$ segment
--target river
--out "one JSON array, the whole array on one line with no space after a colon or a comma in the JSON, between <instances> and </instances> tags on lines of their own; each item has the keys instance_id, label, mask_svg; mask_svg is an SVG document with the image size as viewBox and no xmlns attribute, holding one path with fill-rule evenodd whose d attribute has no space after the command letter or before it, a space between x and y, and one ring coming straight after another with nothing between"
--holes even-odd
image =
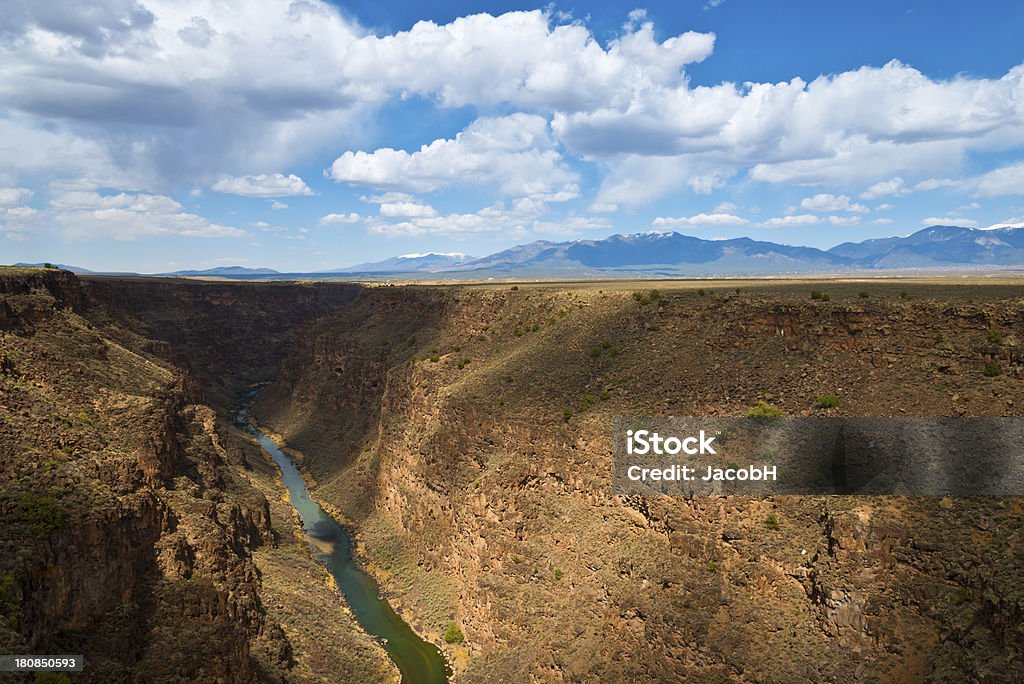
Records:
<instances>
[{"instance_id":1,"label":"river","mask_svg":"<svg viewBox=\"0 0 1024 684\"><path fill-rule=\"evenodd\" d=\"M246 421L247 409L239 411L239 421L257 440L281 470L282 480L292 503L300 516L314 556L328 569L348 603L358 623L370 634L377 638L400 671L403 684L442 684L448 681L450 670L446 661L436 646L420 638L397 614L381 594L376 580L360 568L355 559L348 531L309 497L305 481L292 459L267 436Z\"/></svg>"}]
</instances>

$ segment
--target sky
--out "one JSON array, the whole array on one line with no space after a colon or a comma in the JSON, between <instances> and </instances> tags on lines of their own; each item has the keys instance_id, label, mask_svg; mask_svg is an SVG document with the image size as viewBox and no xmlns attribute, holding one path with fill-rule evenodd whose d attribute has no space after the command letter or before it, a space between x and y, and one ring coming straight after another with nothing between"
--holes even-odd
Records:
<instances>
[{"instance_id":1,"label":"sky","mask_svg":"<svg viewBox=\"0 0 1024 684\"><path fill-rule=\"evenodd\" d=\"M155 272L237 265L295 272L324 270L406 254L456 252L480 256L533 240L599 239L613 234L671 230L708 239L742 237L826 248L845 241L906 234L932 224L986 227L1024 224L1024 2L974 2L679 0L640 3L384 2L376 0L0 0L0 263L51 261L107 271Z\"/></svg>"}]
</instances>

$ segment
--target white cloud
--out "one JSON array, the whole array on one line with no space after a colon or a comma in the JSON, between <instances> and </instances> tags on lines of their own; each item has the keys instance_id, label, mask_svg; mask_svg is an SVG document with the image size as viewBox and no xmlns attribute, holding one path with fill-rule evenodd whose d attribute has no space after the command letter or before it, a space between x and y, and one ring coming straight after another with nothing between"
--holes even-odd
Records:
<instances>
[{"instance_id":1,"label":"white cloud","mask_svg":"<svg viewBox=\"0 0 1024 684\"><path fill-rule=\"evenodd\" d=\"M916 191L929 191L946 187L955 187L961 184L961 182L953 179L945 178L930 178L916 183L913 188Z\"/></svg>"},{"instance_id":2,"label":"white cloud","mask_svg":"<svg viewBox=\"0 0 1024 684\"><path fill-rule=\"evenodd\" d=\"M25 204L34 194L31 190L25 188L9 187L0 189L0 224L11 228L10 224L19 223L32 217L39 212Z\"/></svg>"},{"instance_id":3,"label":"white cloud","mask_svg":"<svg viewBox=\"0 0 1024 684\"><path fill-rule=\"evenodd\" d=\"M222 193L253 197L280 197L285 196L314 195L312 191L299 176L292 174L286 176L280 173L264 174L235 177L226 176L219 179L211 186L213 190Z\"/></svg>"},{"instance_id":4,"label":"white cloud","mask_svg":"<svg viewBox=\"0 0 1024 684\"><path fill-rule=\"evenodd\" d=\"M871 225L888 225L894 223L894 220L890 218L878 218L871 221L870 222Z\"/></svg>"},{"instance_id":5,"label":"white cloud","mask_svg":"<svg viewBox=\"0 0 1024 684\"><path fill-rule=\"evenodd\" d=\"M654 157L631 154L605 162L607 173L597 194L596 202L604 204L629 205L641 205L675 191L686 188L698 194L706 194L725 185L726 181L734 175L735 169L680 156Z\"/></svg>"},{"instance_id":6,"label":"white cloud","mask_svg":"<svg viewBox=\"0 0 1024 684\"><path fill-rule=\"evenodd\" d=\"M496 17L484 14L461 17L444 26L421 20L409 30L385 37L366 36L349 44L343 51L342 75L366 88L380 87L397 92L436 96L447 106L510 104L517 106L579 111L629 99L636 90L655 87L678 86L683 83L682 68L687 64L701 61L712 53L715 35L689 32L657 42L652 24L633 14L623 34L602 47L582 23L556 24L549 13L536 11L512 12Z\"/></svg>"},{"instance_id":7,"label":"white cloud","mask_svg":"<svg viewBox=\"0 0 1024 684\"><path fill-rule=\"evenodd\" d=\"M927 226L936 225L949 225L965 227L978 227L978 222L974 220L956 217L948 217L929 217L921 220L921 225Z\"/></svg>"},{"instance_id":8,"label":"white cloud","mask_svg":"<svg viewBox=\"0 0 1024 684\"><path fill-rule=\"evenodd\" d=\"M415 200L413 194L398 192L387 192L376 195L364 195L359 197L361 201L372 204L379 204L405 202L410 202Z\"/></svg>"},{"instance_id":9,"label":"white cloud","mask_svg":"<svg viewBox=\"0 0 1024 684\"><path fill-rule=\"evenodd\" d=\"M859 224L861 220L860 216L852 215L841 216L831 215L827 217L830 224L835 225L846 226Z\"/></svg>"},{"instance_id":10,"label":"white cloud","mask_svg":"<svg viewBox=\"0 0 1024 684\"><path fill-rule=\"evenodd\" d=\"M272 200L269 207L273 210L280 210L287 209L288 205L282 202L276 200Z\"/></svg>"},{"instance_id":11,"label":"white cloud","mask_svg":"<svg viewBox=\"0 0 1024 684\"><path fill-rule=\"evenodd\" d=\"M800 79L774 84L730 84L692 88L687 83L638 89L627 101L576 112L555 112L552 127L570 150L595 157L628 153L654 156L677 155L708 162L714 159L733 167L751 167L750 177L757 181L813 184L834 181L873 181L880 176L956 167L969 150L1010 149L1024 142L1021 101L1015 95L1024 80L1024 66L1014 68L1001 79L975 79L960 77L945 81L933 80L897 61L880 68L867 67L805 82Z\"/></svg>"},{"instance_id":12,"label":"white cloud","mask_svg":"<svg viewBox=\"0 0 1024 684\"><path fill-rule=\"evenodd\" d=\"M596 213L613 213L618 211L618 205L613 203L595 202L589 206L589 211Z\"/></svg>"},{"instance_id":13,"label":"white cloud","mask_svg":"<svg viewBox=\"0 0 1024 684\"><path fill-rule=\"evenodd\" d=\"M170 197L161 195L121 193L112 195L103 195L90 191L71 191L55 196L50 202L50 211L40 213L40 217L52 222L61 227L68 238L83 241L101 237L128 240L149 236L170 235L186 237L238 237L247 235L244 231L234 227L216 224L201 216L182 211L182 206Z\"/></svg>"},{"instance_id":14,"label":"white cloud","mask_svg":"<svg viewBox=\"0 0 1024 684\"><path fill-rule=\"evenodd\" d=\"M881 181L874 184L865 191L860 194L860 198L866 200L871 200L887 196L900 196L908 194L910 191L906 186L904 180L900 177L895 177L887 181Z\"/></svg>"},{"instance_id":15,"label":"white cloud","mask_svg":"<svg viewBox=\"0 0 1024 684\"><path fill-rule=\"evenodd\" d=\"M884 203L876 206L876 211L891 211L896 207L891 203Z\"/></svg>"},{"instance_id":16,"label":"white cloud","mask_svg":"<svg viewBox=\"0 0 1024 684\"><path fill-rule=\"evenodd\" d=\"M576 174L565 165L560 153L556 150L546 120L541 116L519 113L505 117L478 119L453 139L438 139L412 153L383 147L371 153L347 151L333 162L328 174L336 181L406 192L427 192L459 184L481 184L497 186L501 193L508 196L529 196L578 189Z\"/></svg>"},{"instance_id":17,"label":"white cloud","mask_svg":"<svg viewBox=\"0 0 1024 684\"><path fill-rule=\"evenodd\" d=\"M319 221L320 225L337 224L350 224L359 222L361 220L361 216L357 213L331 213L322 217Z\"/></svg>"},{"instance_id":18,"label":"white cloud","mask_svg":"<svg viewBox=\"0 0 1024 684\"><path fill-rule=\"evenodd\" d=\"M741 225L749 223L746 219L732 214L724 213L701 213L687 217L659 217L655 218L652 224L657 227L674 227L691 226L714 225Z\"/></svg>"},{"instance_id":19,"label":"white cloud","mask_svg":"<svg viewBox=\"0 0 1024 684\"><path fill-rule=\"evenodd\" d=\"M765 221L762 225L768 227L780 227L800 225L816 225L821 223L822 219L816 215L806 214L792 215L771 218Z\"/></svg>"},{"instance_id":20,"label":"white cloud","mask_svg":"<svg viewBox=\"0 0 1024 684\"><path fill-rule=\"evenodd\" d=\"M0 188L0 207L11 207L23 204L29 200L35 194L30 189L22 188Z\"/></svg>"},{"instance_id":21,"label":"white cloud","mask_svg":"<svg viewBox=\"0 0 1024 684\"><path fill-rule=\"evenodd\" d=\"M1014 195L1024 195L1024 164L1017 164L996 169L982 175L977 179L975 196L980 197L992 197Z\"/></svg>"},{"instance_id":22,"label":"white cloud","mask_svg":"<svg viewBox=\"0 0 1024 684\"><path fill-rule=\"evenodd\" d=\"M381 203L379 211L381 216L389 217L422 218L438 216L437 212L432 206L416 202Z\"/></svg>"},{"instance_id":23,"label":"white cloud","mask_svg":"<svg viewBox=\"0 0 1024 684\"><path fill-rule=\"evenodd\" d=\"M849 197L845 195L834 195L825 193L821 193L811 197L807 197L802 200L800 205L803 209L811 211L828 212L845 211L857 213L866 213L870 210L864 205L851 202Z\"/></svg>"}]
</instances>

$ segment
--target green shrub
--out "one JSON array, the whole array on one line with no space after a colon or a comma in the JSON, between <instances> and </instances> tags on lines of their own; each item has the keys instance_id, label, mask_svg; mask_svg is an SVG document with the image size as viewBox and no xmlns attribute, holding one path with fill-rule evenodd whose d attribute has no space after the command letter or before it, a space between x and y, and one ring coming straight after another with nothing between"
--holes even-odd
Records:
<instances>
[{"instance_id":1,"label":"green shrub","mask_svg":"<svg viewBox=\"0 0 1024 684\"><path fill-rule=\"evenodd\" d=\"M998 361L994 359L988 361L985 367L984 372L985 377L995 377L1001 375L1002 371L1001 367Z\"/></svg>"},{"instance_id":2,"label":"green shrub","mask_svg":"<svg viewBox=\"0 0 1024 684\"><path fill-rule=\"evenodd\" d=\"M862 291L857 295L861 298L865 299L870 297L870 293L866 291Z\"/></svg>"},{"instance_id":3,"label":"green shrub","mask_svg":"<svg viewBox=\"0 0 1024 684\"><path fill-rule=\"evenodd\" d=\"M518 285L513 285L511 288L512 291L518 291L519 288Z\"/></svg>"},{"instance_id":4,"label":"green shrub","mask_svg":"<svg viewBox=\"0 0 1024 684\"><path fill-rule=\"evenodd\" d=\"M579 406L579 411L583 412L595 405L599 401L592 395L585 395L580 399Z\"/></svg>"},{"instance_id":5,"label":"green shrub","mask_svg":"<svg viewBox=\"0 0 1024 684\"><path fill-rule=\"evenodd\" d=\"M458 363L457 364L458 369L462 369L467 365L470 363L470 359L467 357L460 359Z\"/></svg>"},{"instance_id":6,"label":"green shrub","mask_svg":"<svg viewBox=\"0 0 1024 684\"><path fill-rule=\"evenodd\" d=\"M52 497L27 493L22 498L20 506L20 518L22 522L28 525L38 537L47 537L62 527L63 519L63 511L58 502Z\"/></svg>"},{"instance_id":7,"label":"green shrub","mask_svg":"<svg viewBox=\"0 0 1024 684\"><path fill-rule=\"evenodd\" d=\"M821 297L821 301L825 301L826 302L831 300L831 296L827 293L823 293Z\"/></svg>"},{"instance_id":8,"label":"green shrub","mask_svg":"<svg viewBox=\"0 0 1024 684\"><path fill-rule=\"evenodd\" d=\"M592 347L588 352L588 356L591 358L598 358L601 354L601 347Z\"/></svg>"},{"instance_id":9,"label":"green shrub","mask_svg":"<svg viewBox=\"0 0 1024 684\"><path fill-rule=\"evenodd\" d=\"M784 412L779 408L762 400L760 400L746 412L746 417L761 420L771 420L776 419L784 415Z\"/></svg>"},{"instance_id":10,"label":"green shrub","mask_svg":"<svg viewBox=\"0 0 1024 684\"><path fill-rule=\"evenodd\" d=\"M462 643L464 642L464 636L462 631L458 624L452 622L445 628L444 637L445 642L449 644Z\"/></svg>"},{"instance_id":11,"label":"green shrub","mask_svg":"<svg viewBox=\"0 0 1024 684\"><path fill-rule=\"evenodd\" d=\"M764 523L766 527L771 530L776 530L780 529L780 524L777 517L774 513L768 515L765 519Z\"/></svg>"},{"instance_id":12,"label":"green shrub","mask_svg":"<svg viewBox=\"0 0 1024 684\"><path fill-rule=\"evenodd\" d=\"M704 288L699 288L697 294L702 297L706 295L706 292Z\"/></svg>"},{"instance_id":13,"label":"green shrub","mask_svg":"<svg viewBox=\"0 0 1024 684\"><path fill-rule=\"evenodd\" d=\"M821 300L823 296L823 292L816 290L812 290L810 296L812 300Z\"/></svg>"},{"instance_id":14,"label":"green shrub","mask_svg":"<svg viewBox=\"0 0 1024 684\"><path fill-rule=\"evenodd\" d=\"M652 289L647 297L652 301L659 300L661 296L659 290L656 289Z\"/></svg>"},{"instance_id":15,"label":"green shrub","mask_svg":"<svg viewBox=\"0 0 1024 684\"><path fill-rule=\"evenodd\" d=\"M902 299L906 300L910 298L910 296L908 292L904 290L900 292L899 297Z\"/></svg>"},{"instance_id":16,"label":"green shrub","mask_svg":"<svg viewBox=\"0 0 1024 684\"><path fill-rule=\"evenodd\" d=\"M815 407L820 408L836 408L841 404L840 399L834 394L827 394L816 397L815 402Z\"/></svg>"},{"instance_id":17,"label":"green shrub","mask_svg":"<svg viewBox=\"0 0 1024 684\"><path fill-rule=\"evenodd\" d=\"M735 294L739 295L741 293L741 289L739 288L735 288Z\"/></svg>"},{"instance_id":18,"label":"green shrub","mask_svg":"<svg viewBox=\"0 0 1024 684\"><path fill-rule=\"evenodd\" d=\"M435 363L439 361L440 359L439 355L435 353L436 354L432 354L429 358L430 361Z\"/></svg>"},{"instance_id":19,"label":"green shrub","mask_svg":"<svg viewBox=\"0 0 1024 684\"><path fill-rule=\"evenodd\" d=\"M987 338L989 343L997 345L1001 345L1003 342L1003 336L1001 331L997 328L992 328L987 331Z\"/></svg>"},{"instance_id":20,"label":"green shrub","mask_svg":"<svg viewBox=\"0 0 1024 684\"><path fill-rule=\"evenodd\" d=\"M521 337L523 334L522 330L518 328L515 328L513 332L514 336L519 337Z\"/></svg>"},{"instance_id":21,"label":"green shrub","mask_svg":"<svg viewBox=\"0 0 1024 684\"><path fill-rule=\"evenodd\" d=\"M563 410L562 416L565 423L568 423L571 418L573 414L573 410L567 408Z\"/></svg>"},{"instance_id":22,"label":"green shrub","mask_svg":"<svg viewBox=\"0 0 1024 684\"><path fill-rule=\"evenodd\" d=\"M555 580L561 580L564 574L562 569L560 568L555 568L553 574Z\"/></svg>"},{"instance_id":23,"label":"green shrub","mask_svg":"<svg viewBox=\"0 0 1024 684\"><path fill-rule=\"evenodd\" d=\"M711 573L715 573L719 570L719 566L717 562L713 560L709 560L706 566L706 570Z\"/></svg>"}]
</instances>

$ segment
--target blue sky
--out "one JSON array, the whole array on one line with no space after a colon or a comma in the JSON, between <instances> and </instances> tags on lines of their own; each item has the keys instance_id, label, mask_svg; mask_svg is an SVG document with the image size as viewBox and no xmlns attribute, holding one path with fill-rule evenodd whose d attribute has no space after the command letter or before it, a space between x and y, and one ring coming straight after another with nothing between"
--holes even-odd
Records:
<instances>
[{"instance_id":1,"label":"blue sky","mask_svg":"<svg viewBox=\"0 0 1024 684\"><path fill-rule=\"evenodd\" d=\"M316 0L89 0L73 3L38 0L14 4L0 35L0 263L48 260L99 269L150 272L237 264L307 272L429 250L484 255L527 240L593 239L617 233L671 230L707 238L739 236L817 246L913 231L933 222L977 227L1024 224L1024 50L1018 49L1024 6L1015 2L766 3L748 0L556 4L323 2Z\"/></svg>"}]
</instances>

